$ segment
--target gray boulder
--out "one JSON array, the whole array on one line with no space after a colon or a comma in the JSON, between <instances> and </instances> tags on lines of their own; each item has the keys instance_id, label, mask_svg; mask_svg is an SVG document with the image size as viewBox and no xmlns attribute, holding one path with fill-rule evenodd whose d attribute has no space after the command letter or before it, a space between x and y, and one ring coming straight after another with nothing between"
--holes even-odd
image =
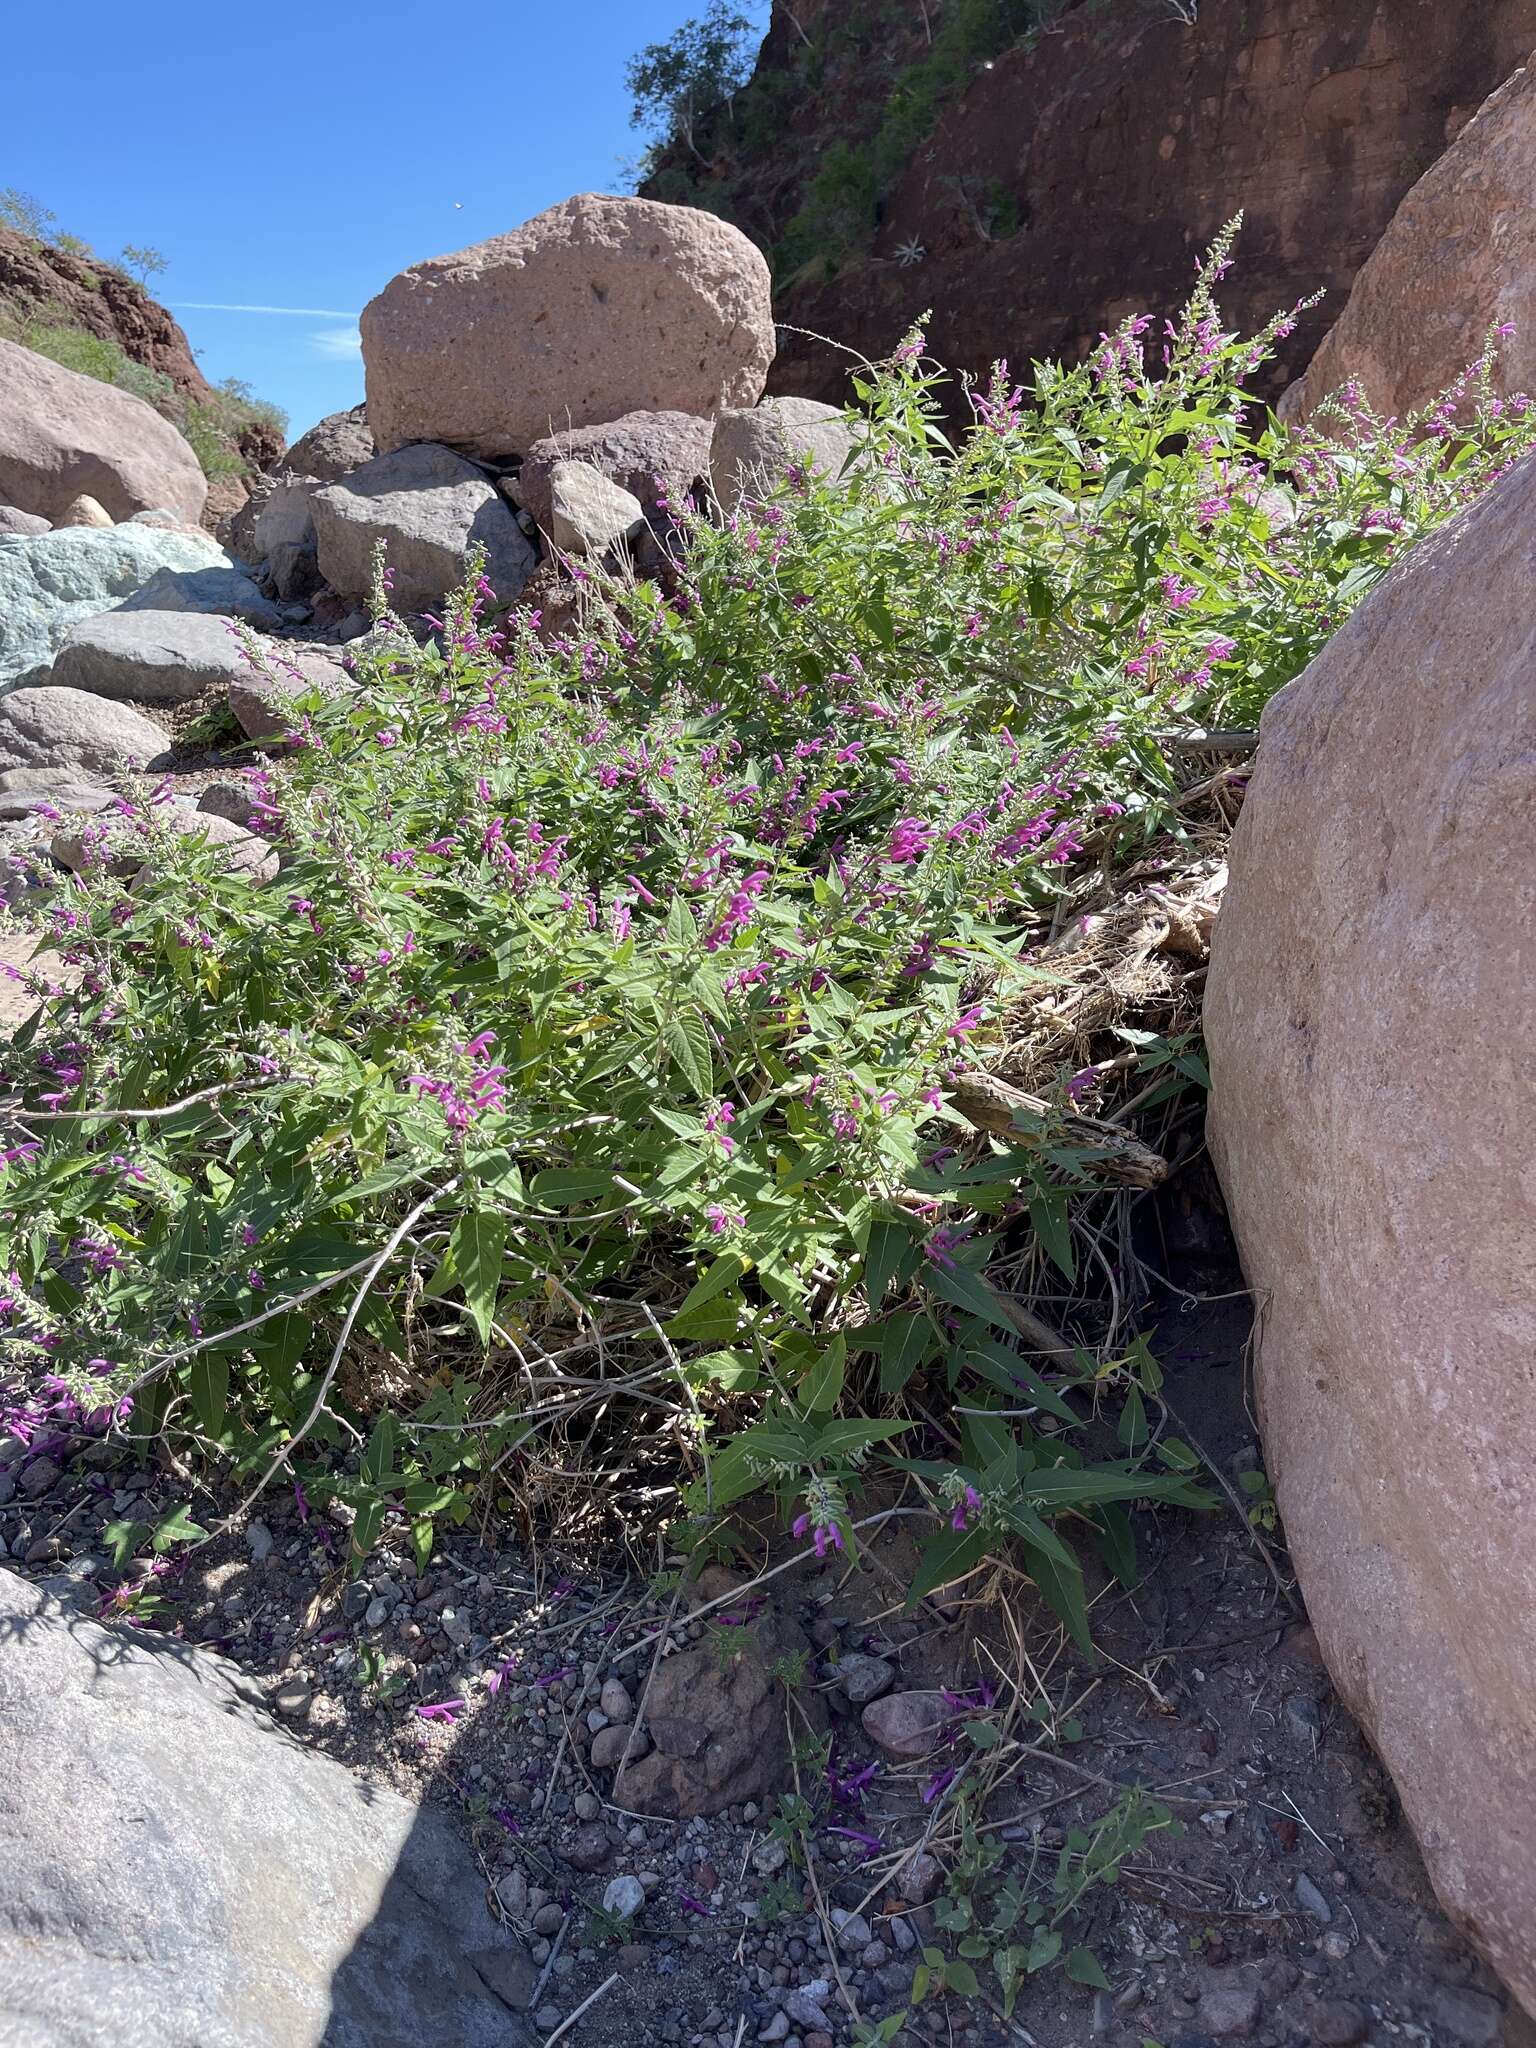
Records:
<instances>
[{"instance_id":1,"label":"gray boulder","mask_svg":"<svg viewBox=\"0 0 1536 2048\"><path fill-rule=\"evenodd\" d=\"M602 556L618 544L637 535L645 524L644 510L639 500L587 462L567 460L555 464L550 476L551 494L550 535L556 547L567 554Z\"/></svg>"},{"instance_id":2,"label":"gray boulder","mask_svg":"<svg viewBox=\"0 0 1536 2048\"><path fill-rule=\"evenodd\" d=\"M167 531L135 523L124 523L110 529L76 528L34 535L0 537L0 690L50 665L55 649L76 621L109 610L139 591L160 569L195 570L228 565L228 558L210 535L188 531Z\"/></svg>"},{"instance_id":3,"label":"gray boulder","mask_svg":"<svg viewBox=\"0 0 1536 2048\"><path fill-rule=\"evenodd\" d=\"M24 511L14 506L0 505L0 535L35 535L49 531L51 522L39 515Z\"/></svg>"},{"instance_id":4,"label":"gray boulder","mask_svg":"<svg viewBox=\"0 0 1536 2048\"><path fill-rule=\"evenodd\" d=\"M716 498L725 513L735 513L745 498L772 495L792 467L801 467L835 483L857 445L853 430L837 407L799 397L767 398L755 408L722 411L715 424L711 453L711 477Z\"/></svg>"},{"instance_id":5,"label":"gray boulder","mask_svg":"<svg viewBox=\"0 0 1536 2048\"><path fill-rule=\"evenodd\" d=\"M516 477L514 494L544 532L551 530L551 473L558 462L572 460L589 464L640 500L648 519L662 527L696 487L709 479L714 420L672 410L632 412L610 423L570 429L532 443Z\"/></svg>"},{"instance_id":6,"label":"gray boulder","mask_svg":"<svg viewBox=\"0 0 1536 2048\"><path fill-rule=\"evenodd\" d=\"M292 698L318 690L329 697L355 688L351 675L332 655L313 649L284 649L281 654L269 649L266 666L259 671L246 667L230 679L228 694L229 707L246 737L254 741L278 741L294 733L299 723L291 707Z\"/></svg>"},{"instance_id":7,"label":"gray boulder","mask_svg":"<svg viewBox=\"0 0 1536 2048\"><path fill-rule=\"evenodd\" d=\"M270 585L283 601L302 601L314 594L320 580L317 558L317 537L310 500L323 483L318 478L297 474L278 476L260 504L252 521L251 538L255 559L265 565Z\"/></svg>"},{"instance_id":8,"label":"gray boulder","mask_svg":"<svg viewBox=\"0 0 1536 2048\"><path fill-rule=\"evenodd\" d=\"M85 781L93 777L110 777L133 767L161 765L168 759L168 734L142 713L125 704L73 688L44 686L18 689L0 700L0 770L40 767L86 771L60 780Z\"/></svg>"},{"instance_id":9,"label":"gray boulder","mask_svg":"<svg viewBox=\"0 0 1536 2048\"><path fill-rule=\"evenodd\" d=\"M124 521L141 508L171 507L192 524L202 515L208 484L189 442L145 401L97 379L66 368L15 343L0 340L0 499L56 521L81 493L96 498L112 518Z\"/></svg>"},{"instance_id":10,"label":"gray boulder","mask_svg":"<svg viewBox=\"0 0 1536 2048\"><path fill-rule=\"evenodd\" d=\"M105 865L123 877L139 877L156 872L155 854L141 820L114 812L99 828L64 827L52 835L49 850L55 860L72 871ZM279 853L270 842L230 819L180 803L155 810L152 828L167 829L191 840L198 840L221 849L223 868L259 887L276 878L280 864Z\"/></svg>"},{"instance_id":11,"label":"gray boulder","mask_svg":"<svg viewBox=\"0 0 1536 2048\"><path fill-rule=\"evenodd\" d=\"M466 550L477 543L486 550L486 575L503 603L516 598L536 565L536 554L516 523L515 516L479 468L444 446L425 442L379 457L316 493L310 501L318 539L319 566L326 581L344 596L361 598L370 591L372 548L381 539L394 575L393 604L401 613L434 610L462 578Z\"/></svg>"},{"instance_id":12,"label":"gray boulder","mask_svg":"<svg viewBox=\"0 0 1536 2048\"><path fill-rule=\"evenodd\" d=\"M282 613L238 566L225 562L192 569L161 569L119 606L118 610L200 613L239 618L263 631L276 631L284 622Z\"/></svg>"},{"instance_id":13,"label":"gray boulder","mask_svg":"<svg viewBox=\"0 0 1536 2048\"><path fill-rule=\"evenodd\" d=\"M58 651L49 680L50 686L66 686L114 699L166 705L184 702L251 671L229 617L209 613L126 609L105 613L80 622L70 629Z\"/></svg>"},{"instance_id":14,"label":"gray boulder","mask_svg":"<svg viewBox=\"0 0 1536 2048\"><path fill-rule=\"evenodd\" d=\"M490 1918L475 1860L446 1817L363 1780L274 1727L253 1684L224 1660L148 1632L98 1626L59 1592L0 1573L0 1840L0 2048L377 2048L434 2041L460 2048L531 2048L528 2026L497 1993L526 1983L526 1960Z\"/></svg>"},{"instance_id":15,"label":"gray boulder","mask_svg":"<svg viewBox=\"0 0 1536 2048\"><path fill-rule=\"evenodd\" d=\"M349 410L327 415L285 450L278 470L331 483L373 459L377 449L367 422L365 406L360 404Z\"/></svg>"}]
</instances>

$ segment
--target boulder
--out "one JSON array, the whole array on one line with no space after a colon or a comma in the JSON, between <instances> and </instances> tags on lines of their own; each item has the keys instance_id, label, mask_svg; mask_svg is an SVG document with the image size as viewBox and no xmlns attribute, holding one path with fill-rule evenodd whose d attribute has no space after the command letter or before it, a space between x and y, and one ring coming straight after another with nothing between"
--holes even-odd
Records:
<instances>
[{"instance_id":1,"label":"boulder","mask_svg":"<svg viewBox=\"0 0 1536 2048\"><path fill-rule=\"evenodd\" d=\"M646 522L640 501L589 463L567 460L555 463L550 475L550 535L556 548L567 554L603 556L613 547L638 534Z\"/></svg>"},{"instance_id":2,"label":"boulder","mask_svg":"<svg viewBox=\"0 0 1536 2048\"><path fill-rule=\"evenodd\" d=\"M131 768L162 764L168 757L168 736L158 725L134 708L75 688L43 686L17 689L0 700L0 770L37 767L85 771L85 775L59 778L73 780L113 776Z\"/></svg>"},{"instance_id":3,"label":"boulder","mask_svg":"<svg viewBox=\"0 0 1536 2048\"><path fill-rule=\"evenodd\" d=\"M793 1783L781 1673L808 1660L808 1640L797 1624L771 1607L754 1622L729 1631L740 1646L726 1662L711 1645L678 1652L661 1661L644 1702L646 1729L654 1748L646 1756L632 1750L630 1762L615 1779L614 1799L632 1810L683 1819L717 1814L729 1806L751 1800L770 1805ZM826 1727L826 1707L821 1693L805 1687L797 1694L814 1734Z\"/></svg>"},{"instance_id":4,"label":"boulder","mask_svg":"<svg viewBox=\"0 0 1536 2048\"><path fill-rule=\"evenodd\" d=\"M151 1632L89 1621L67 1595L0 1571L0 1839L0 2041L29 2048L349 2048L432 2041L468 2048L529 2048L531 2033L494 1988L515 1981L523 1954L491 1919L474 1856L447 1816L362 1779L274 1727L252 1682L221 1658Z\"/></svg>"},{"instance_id":5,"label":"boulder","mask_svg":"<svg viewBox=\"0 0 1536 2048\"><path fill-rule=\"evenodd\" d=\"M284 622L281 611L239 567L224 561L195 569L160 569L116 609L127 611L185 612L237 618L259 629L270 632L279 629Z\"/></svg>"},{"instance_id":6,"label":"boulder","mask_svg":"<svg viewBox=\"0 0 1536 2048\"><path fill-rule=\"evenodd\" d=\"M319 583L316 533L311 502L322 481L315 477L296 474L276 477L270 492L264 494L250 525L254 559L266 565L268 578L279 599L298 602L312 595Z\"/></svg>"},{"instance_id":7,"label":"boulder","mask_svg":"<svg viewBox=\"0 0 1536 2048\"><path fill-rule=\"evenodd\" d=\"M13 535L36 535L50 530L51 522L37 514L26 512L12 506L0 505L0 536Z\"/></svg>"},{"instance_id":8,"label":"boulder","mask_svg":"<svg viewBox=\"0 0 1536 2048\"><path fill-rule=\"evenodd\" d=\"M333 655L310 649L285 650L279 655L272 649L267 669L259 671L246 667L230 678L228 696L230 709L248 740L263 742L283 739L293 734L299 723L289 700L316 690L328 695L341 694L355 687L352 677Z\"/></svg>"},{"instance_id":9,"label":"boulder","mask_svg":"<svg viewBox=\"0 0 1536 2048\"><path fill-rule=\"evenodd\" d=\"M723 410L714 426L710 467L714 495L725 512L734 513L745 498L770 495L795 467L836 482L856 445L854 431L840 409L803 397L768 398L755 408Z\"/></svg>"},{"instance_id":10,"label":"boulder","mask_svg":"<svg viewBox=\"0 0 1536 2048\"><path fill-rule=\"evenodd\" d=\"M325 417L283 451L278 470L326 482L335 481L371 460L377 452L364 404Z\"/></svg>"},{"instance_id":11,"label":"boulder","mask_svg":"<svg viewBox=\"0 0 1536 2048\"><path fill-rule=\"evenodd\" d=\"M112 609L142 587L161 568L188 570L229 563L212 536L190 532L170 532L126 522L108 530L79 528L28 536L0 537L0 688L49 666L55 649L75 621Z\"/></svg>"},{"instance_id":12,"label":"boulder","mask_svg":"<svg viewBox=\"0 0 1536 2048\"><path fill-rule=\"evenodd\" d=\"M116 523L111 516L95 498L87 494L81 494L72 500L54 524L60 529L75 527L110 527Z\"/></svg>"},{"instance_id":13,"label":"boulder","mask_svg":"<svg viewBox=\"0 0 1536 2048\"><path fill-rule=\"evenodd\" d=\"M476 543L486 549L486 575L504 603L516 598L536 564L536 556L509 507L479 469L446 447L427 443L377 457L341 481L323 487L309 500L317 534L319 567L326 581L342 595L361 599L370 592L374 543L382 539L394 578L392 601L397 612L433 611L462 579L467 548Z\"/></svg>"},{"instance_id":14,"label":"boulder","mask_svg":"<svg viewBox=\"0 0 1536 2048\"><path fill-rule=\"evenodd\" d=\"M1403 417L1436 399L1479 356L1491 326L1513 322L1514 333L1503 340L1495 387L1504 393L1536 391L1536 68L1521 67L1501 86L1403 198L1386 231L1356 278L1343 310L1301 379L1284 395L1282 414L1299 422L1353 377L1377 411Z\"/></svg>"},{"instance_id":15,"label":"boulder","mask_svg":"<svg viewBox=\"0 0 1536 2048\"><path fill-rule=\"evenodd\" d=\"M64 814L96 814L116 801L113 789L80 780L83 771L62 770L45 767L15 768L0 774L0 819L14 820L33 816L41 804Z\"/></svg>"},{"instance_id":16,"label":"boulder","mask_svg":"<svg viewBox=\"0 0 1536 2048\"><path fill-rule=\"evenodd\" d=\"M83 492L98 500L113 519L125 520L141 508L170 506L193 525L201 517L208 485L195 455L182 435L141 398L66 368L15 343L0 340L0 499L56 522Z\"/></svg>"},{"instance_id":17,"label":"boulder","mask_svg":"<svg viewBox=\"0 0 1536 2048\"><path fill-rule=\"evenodd\" d=\"M52 834L49 850L54 859L72 871L105 866L123 877L140 877L155 872L154 852L145 845L145 832L140 821L116 811L109 817L89 828L67 827ZM155 807L152 825L221 848L226 869L258 886L274 880L280 869L279 851L267 840L228 818L180 803Z\"/></svg>"},{"instance_id":18,"label":"boulder","mask_svg":"<svg viewBox=\"0 0 1536 2048\"><path fill-rule=\"evenodd\" d=\"M535 441L527 450L514 487L516 497L543 531L550 531L550 476L556 463L568 459L588 463L639 500L649 520L660 527L709 476L713 419L668 410L632 412L610 423L572 429Z\"/></svg>"},{"instance_id":19,"label":"boulder","mask_svg":"<svg viewBox=\"0 0 1536 2048\"><path fill-rule=\"evenodd\" d=\"M142 703L170 705L186 701L213 687L225 687L251 670L229 617L199 612L135 610L110 611L82 621L69 630L57 652L48 682L106 697Z\"/></svg>"},{"instance_id":20,"label":"boulder","mask_svg":"<svg viewBox=\"0 0 1536 2048\"><path fill-rule=\"evenodd\" d=\"M525 452L542 437L642 410L674 409L702 415L757 401L775 351L769 273L763 256L744 234L712 213L645 200L583 193L543 212L513 232L407 269L364 308L361 320L369 424L381 449L392 450L412 441L436 440L490 460Z\"/></svg>"},{"instance_id":21,"label":"boulder","mask_svg":"<svg viewBox=\"0 0 1536 2048\"><path fill-rule=\"evenodd\" d=\"M1536 652L1528 595L1536 556L1536 461L1526 458L1471 509L1396 566L1303 675L1270 702L1212 942L1205 1020L1213 1085L1211 1139L1250 1285L1265 1308L1257 1333L1256 1386L1266 1457L1311 1620L1337 1688L1392 1772L1440 1899L1528 2006L1536 2010L1536 1413L1529 1390L1536 1339L1536 1186L1529 1152L1536 1102L1529 1019L1536 1004Z\"/></svg>"}]
</instances>

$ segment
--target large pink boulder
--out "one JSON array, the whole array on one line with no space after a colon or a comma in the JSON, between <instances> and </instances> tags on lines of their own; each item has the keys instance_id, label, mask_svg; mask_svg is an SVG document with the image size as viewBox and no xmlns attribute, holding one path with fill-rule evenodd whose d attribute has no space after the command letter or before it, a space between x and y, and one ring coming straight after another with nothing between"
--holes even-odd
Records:
<instances>
[{"instance_id":1,"label":"large pink boulder","mask_svg":"<svg viewBox=\"0 0 1536 2048\"><path fill-rule=\"evenodd\" d=\"M1337 1687L1393 1772L1440 1898L1528 2007L1536 2011L1536 1162L1536 856L1536 461L1526 459L1478 504L1400 565L1265 714L1257 769L1232 848L1229 888L1214 931L1206 1013L1213 1082L1212 1143L1259 1314L1256 1384L1268 1466L1312 1619Z\"/></svg>"},{"instance_id":2,"label":"large pink boulder","mask_svg":"<svg viewBox=\"0 0 1536 2048\"><path fill-rule=\"evenodd\" d=\"M1356 279L1347 301L1302 378L1286 393L1280 410L1289 418L1302 419L1353 378L1377 411L1402 417L1434 401L1479 356L1491 327L1509 323L1515 331L1503 339L1497 382L1502 392L1536 391L1536 69L1521 67L1489 98L1448 149L1411 188Z\"/></svg>"},{"instance_id":3,"label":"large pink boulder","mask_svg":"<svg viewBox=\"0 0 1536 2048\"><path fill-rule=\"evenodd\" d=\"M738 230L711 213L646 200L582 194L551 208L507 235L415 265L395 278L362 312L368 424L382 453L414 441L436 441L485 460L520 454L556 430L614 421L630 411L674 409L701 416L757 402L775 350L769 272L759 250Z\"/></svg>"},{"instance_id":4,"label":"large pink boulder","mask_svg":"<svg viewBox=\"0 0 1536 2048\"><path fill-rule=\"evenodd\" d=\"M59 524L82 494L96 500L111 520L126 520L143 509L166 508L196 527L207 495L207 480L186 439L144 401L110 385L68 369L17 344L0 339L0 501Z\"/></svg>"}]
</instances>

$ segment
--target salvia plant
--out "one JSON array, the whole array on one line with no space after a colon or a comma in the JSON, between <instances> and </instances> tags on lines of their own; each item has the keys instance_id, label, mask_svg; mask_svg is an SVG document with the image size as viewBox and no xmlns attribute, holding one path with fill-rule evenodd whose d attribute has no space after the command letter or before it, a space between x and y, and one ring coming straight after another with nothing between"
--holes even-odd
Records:
<instances>
[{"instance_id":1,"label":"salvia plant","mask_svg":"<svg viewBox=\"0 0 1536 2048\"><path fill-rule=\"evenodd\" d=\"M1292 434L1243 395L1283 322L1253 340L1223 331L1213 295L1224 238L1177 325L1129 320L1076 369L1037 366L1028 394L1001 365L952 439L920 332L858 384L858 453L841 479L798 474L728 519L678 509L673 557L656 582L584 577L584 624L563 639L495 609L474 565L429 644L418 647L381 597L350 694L322 700L291 679L295 743L248 774L259 825L283 850L281 878L254 889L165 822L165 792L145 786L87 834L87 865L46 911L47 938L79 986L50 996L6 1052L9 1138L1 1191L9 1428L42 1445L109 1428L161 1443L185 1470L281 1483L349 1520L354 1561L400 1521L425 1555L437 1523L502 1503L558 1514L595 1484L702 1532L764 1492L808 1545L850 1549L878 1474L926 1521L918 1593L1009 1547L1080 1642L1088 1639L1081 1542L1127 1573L1133 1502L1200 1503L1188 1452L1138 1424L1105 1443L1079 1426L1109 1388L1140 1404L1156 1383L1147 1352L1030 1352L999 1269L1033 1241L1070 1272L1073 1218L1103 1163L1068 1125L1077 1076L1006 1136L979 1134L950 1100L1048 983L1033 949L1085 864L1114 869L1178 826L1178 737L1251 722L1405 548L1490 484L1533 438L1526 406L1494 396L1491 351L1424 421L1382 422L1348 394L1324 434Z\"/></svg>"}]
</instances>

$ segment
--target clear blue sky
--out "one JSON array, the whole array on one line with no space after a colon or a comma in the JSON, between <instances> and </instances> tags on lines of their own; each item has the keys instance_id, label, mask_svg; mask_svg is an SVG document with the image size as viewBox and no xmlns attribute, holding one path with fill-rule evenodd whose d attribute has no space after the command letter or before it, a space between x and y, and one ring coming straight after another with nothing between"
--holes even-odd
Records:
<instances>
[{"instance_id":1,"label":"clear blue sky","mask_svg":"<svg viewBox=\"0 0 1536 2048\"><path fill-rule=\"evenodd\" d=\"M289 412L293 433L364 396L354 317L366 301L407 264L506 232L543 208L581 190L626 191L621 165L639 149L622 80L628 57L700 9L696 0L473 0L466 7L416 0L269 0L257 5L158 0L137 8L112 0L7 0L3 36L8 84L0 148L0 184L28 191L106 257L128 243L156 246L170 261L152 290L176 311L211 381L236 375ZM319 309L295 314L194 310L191 303Z\"/></svg>"}]
</instances>

